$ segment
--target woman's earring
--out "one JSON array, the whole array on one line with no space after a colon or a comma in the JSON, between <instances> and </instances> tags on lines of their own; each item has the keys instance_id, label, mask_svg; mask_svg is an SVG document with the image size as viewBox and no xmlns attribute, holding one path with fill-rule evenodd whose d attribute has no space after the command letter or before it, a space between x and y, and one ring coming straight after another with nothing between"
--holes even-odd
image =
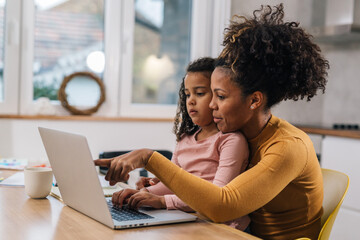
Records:
<instances>
[{"instance_id":1,"label":"woman's earring","mask_svg":"<svg viewBox=\"0 0 360 240\"><path fill-rule=\"evenodd\" d=\"M254 106L252 105L251 104L250 109L254 109Z\"/></svg>"}]
</instances>

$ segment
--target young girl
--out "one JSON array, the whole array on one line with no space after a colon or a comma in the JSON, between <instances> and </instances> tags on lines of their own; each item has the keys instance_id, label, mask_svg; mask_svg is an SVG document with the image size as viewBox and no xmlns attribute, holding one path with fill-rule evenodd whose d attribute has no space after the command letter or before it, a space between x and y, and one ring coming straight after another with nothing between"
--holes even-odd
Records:
<instances>
[{"instance_id":1,"label":"young girl","mask_svg":"<svg viewBox=\"0 0 360 240\"><path fill-rule=\"evenodd\" d=\"M171 161L187 171L193 174L222 187L246 169L248 162L248 146L245 137L240 133L228 133L224 134L219 131L213 120L212 111L209 107L212 96L210 85L210 79L214 66L215 59L209 58L201 58L189 64L186 75L183 80L179 92L179 99L178 110L175 118L174 129L177 139L177 144ZM178 209L189 212L193 210L168 189L164 184L160 182L153 186L149 186L154 179L147 178L143 178L136 185L142 190L123 190L126 191L133 191L133 198L140 202L137 206L146 205L157 208ZM247 215L229 223L233 227L243 230L248 226L250 220ZM113 203L119 203L122 191L113 194Z\"/></svg>"}]
</instances>

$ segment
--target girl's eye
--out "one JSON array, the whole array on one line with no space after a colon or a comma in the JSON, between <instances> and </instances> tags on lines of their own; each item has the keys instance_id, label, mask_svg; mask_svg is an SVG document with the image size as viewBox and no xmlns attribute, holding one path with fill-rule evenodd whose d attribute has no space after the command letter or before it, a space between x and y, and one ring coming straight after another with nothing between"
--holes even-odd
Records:
<instances>
[{"instance_id":1,"label":"girl's eye","mask_svg":"<svg viewBox=\"0 0 360 240\"><path fill-rule=\"evenodd\" d=\"M185 94L186 98L189 98L190 96L190 94Z\"/></svg>"},{"instance_id":2,"label":"girl's eye","mask_svg":"<svg viewBox=\"0 0 360 240\"><path fill-rule=\"evenodd\" d=\"M200 92L196 94L199 96L204 96L206 94L202 92Z\"/></svg>"}]
</instances>

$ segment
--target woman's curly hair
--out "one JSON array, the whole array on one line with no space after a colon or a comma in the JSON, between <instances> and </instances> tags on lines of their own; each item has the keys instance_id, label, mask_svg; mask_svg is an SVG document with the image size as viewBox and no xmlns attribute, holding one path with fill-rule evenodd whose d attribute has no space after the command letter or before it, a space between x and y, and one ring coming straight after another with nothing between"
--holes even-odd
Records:
<instances>
[{"instance_id":1,"label":"woman's curly hair","mask_svg":"<svg viewBox=\"0 0 360 240\"><path fill-rule=\"evenodd\" d=\"M253 18L248 19L243 16L235 16L230 23L229 27L225 29L225 35L223 43L224 47L216 66L232 69L232 78L242 90L245 97L246 96L256 91L262 91L267 97L267 109L284 100L290 99L295 100L307 98L308 102L315 95L318 89L325 91L327 72L329 65L328 61L321 56L319 46L312 42L312 36L308 34L295 22L283 22L284 12L283 5L281 4L272 8L271 6L261 6L261 9L253 11Z\"/></svg>"},{"instance_id":2,"label":"woman's curly hair","mask_svg":"<svg viewBox=\"0 0 360 240\"><path fill-rule=\"evenodd\" d=\"M174 121L173 131L176 135L177 141L180 141L183 135L184 134L191 135L195 133L200 127L193 123L187 111L186 102L185 86L184 83L185 77L184 77L181 84L179 91L179 97L177 111ZM211 73L214 71L215 65L215 59L208 57L204 57L196 60L192 62L188 65L186 70L186 74L191 73L200 72L204 74L205 76L209 78L209 84L210 82Z\"/></svg>"}]
</instances>

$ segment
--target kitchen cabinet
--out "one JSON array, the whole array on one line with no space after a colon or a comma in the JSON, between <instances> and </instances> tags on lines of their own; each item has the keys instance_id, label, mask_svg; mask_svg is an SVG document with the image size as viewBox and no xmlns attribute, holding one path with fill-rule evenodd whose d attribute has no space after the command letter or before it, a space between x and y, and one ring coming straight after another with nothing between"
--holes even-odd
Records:
<instances>
[{"instance_id":1,"label":"kitchen cabinet","mask_svg":"<svg viewBox=\"0 0 360 240\"><path fill-rule=\"evenodd\" d=\"M322 141L321 154L321 167L337 170L343 172L349 176L350 180L350 184L349 189L335 222L330 238L335 240L340 239L345 240L360 239L360 232L358 228L360 227L360 148L360 139L343 137L329 136L325 135Z\"/></svg>"}]
</instances>

